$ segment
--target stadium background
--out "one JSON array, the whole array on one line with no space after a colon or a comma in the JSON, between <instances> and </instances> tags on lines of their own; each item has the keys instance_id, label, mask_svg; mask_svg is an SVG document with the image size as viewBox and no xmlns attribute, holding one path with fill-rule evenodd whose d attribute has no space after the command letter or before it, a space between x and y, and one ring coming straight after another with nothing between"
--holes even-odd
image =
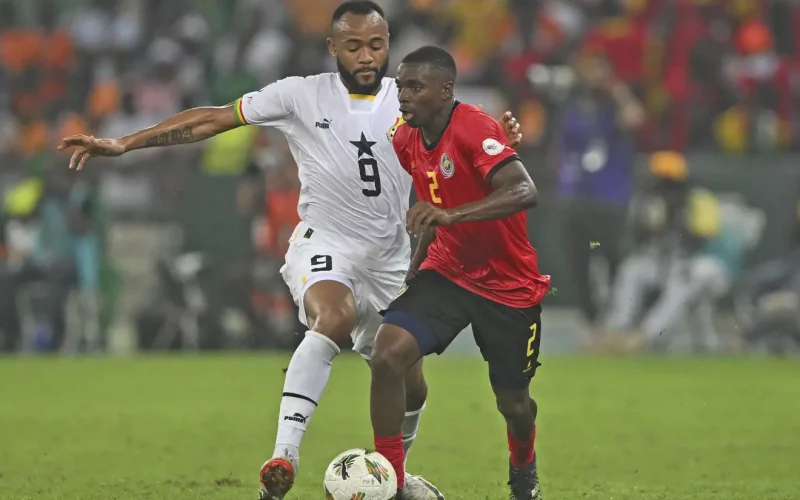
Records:
<instances>
[{"instance_id":1,"label":"stadium background","mask_svg":"<svg viewBox=\"0 0 800 500\"><path fill-rule=\"evenodd\" d=\"M199 145L139 152L114 161L94 161L85 174L67 175L65 155L53 151L59 137L81 132L114 137L155 122L185 107L229 103L244 92L285 76L335 70L324 44L333 1L169 1L124 0L37 2L3 0L0 18L0 143L5 294L2 329L8 337L23 334L28 349L62 348L62 330L72 351L86 328L114 350L177 344L185 326L197 323L201 347L290 347L296 339L293 306L278 275L287 235L295 221L296 175L284 140L273 131L245 128ZM792 1L619 1L385 0L392 23L392 57L395 62L413 47L432 42L450 47L459 58L459 97L496 115L511 108L524 124L525 141L519 150L541 193L541 205L531 213L530 235L540 254L542 269L553 276L554 289L546 301L555 325L548 340L556 348L573 348L587 325L571 308L580 304L579 288L564 254L564 213L558 186L560 118L576 80L570 66L581 53L602 53L645 108L647 118L636 134L636 158L625 166L645 185L653 152L675 150L686 165L692 182L724 195L735 193L765 220L737 277L740 283L756 265L788 254L795 246L793 230L800 182L797 169L798 130L797 89L800 9ZM74 210L82 211L86 238L75 238L68 220ZM53 300L66 305L66 327L47 315ZM715 302L716 319L732 310L730 297ZM593 281L600 291L614 286L602 279ZM633 248L620 244L621 256Z\"/></svg>"},{"instance_id":2,"label":"stadium background","mask_svg":"<svg viewBox=\"0 0 800 500\"><path fill-rule=\"evenodd\" d=\"M459 61L458 98L481 105L495 116L510 108L523 123L525 138L519 152L540 190L540 205L530 214L530 235L554 286L545 303L542 367L533 386L540 408L537 453L546 498L712 500L798 498L798 363L757 354L792 352L800 318L800 263L797 258L800 187L800 87L800 4L786 0L380 0L391 22L393 63L421 44L449 46ZM190 106L225 103L284 76L336 70L324 44L335 0L0 0L0 347L9 354L0 357L0 499L226 499L254 495L256 469L271 448L283 369L302 329L278 271L296 215L297 175L282 136L250 126L195 145L141 151L110 161L93 160L82 174L67 171L68 155L54 151L61 137L78 132L118 137ZM410 466L457 500L505 498L506 455L502 423L478 359L469 336L463 335L449 355L425 362L432 392ZM318 498L323 467L341 450L370 444L367 370L359 358L342 356L305 440L303 466L292 498ZM632 140L616 135L613 122L599 120L573 69L604 57L646 113ZM656 254L654 285L637 293L644 307L625 329L611 327L613 296L645 273L609 280L604 256L625 262ZM691 289L670 313L654 347L667 347L675 356L613 356L618 351L641 352L634 341L661 299ZM585 204L565 187L567 166L598 177L596 197L612 196L617 219L600 217L609 206ZM125 355L165 348L219 352L193 356L67 356L85 350ZM603 181L614 147L616 167L637 179L631 196L615 192L616 181ZM590 346L613 354L581 353L601 329L613 334L607 344ZM576 126L591 147L569 145ZM690 350L728 355L683 357ZM698 262L714 264L703 273L691 271Z\"/></svg>"}]
</instances>

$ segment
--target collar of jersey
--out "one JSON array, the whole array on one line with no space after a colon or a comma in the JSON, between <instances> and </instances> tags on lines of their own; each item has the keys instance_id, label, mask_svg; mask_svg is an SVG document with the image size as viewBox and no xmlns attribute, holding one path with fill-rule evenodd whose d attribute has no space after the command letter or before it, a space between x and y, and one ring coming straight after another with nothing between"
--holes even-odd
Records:
<instances>
[{"instance_id":1,"label":"collar of jersey","mask_svg":"<svg viewBox=\"0 0 800 500\"><path fill-rule=\"evenodd\" d=\"M447 122L439 137L430 145L426 143L422 135L421 130L419 136L421 142L426 151L431 152L437 148L448 129L457 108L459 107L460 103L458 100L455 100Z\"/></svg>"},{"instance_id":2,"label":"collar of jersey","mask_svg":"<svg viewBox=\"0 0 800 500\"><path fill-rule=\"evenodd\" d=\"M388 86L382 80L382 85L377 94L373 96L373 95L350 94L348 90L343 83L338 73L333 73L336 83L337 88L339 89L345 100L346 105L349 112L359 114L373 114L384 98L384 94L388 91ZM353 101L360 102L370 102L372 105L367 109L354 109L353 106Z\"/></svg>"}]
</instances>

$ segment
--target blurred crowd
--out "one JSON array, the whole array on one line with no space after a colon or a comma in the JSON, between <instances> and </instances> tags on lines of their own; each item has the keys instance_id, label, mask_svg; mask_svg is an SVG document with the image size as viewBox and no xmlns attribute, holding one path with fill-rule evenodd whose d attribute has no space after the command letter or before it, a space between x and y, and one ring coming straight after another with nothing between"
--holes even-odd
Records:
<instances>
[{"instance_id":1,"label":"blurred crowd","mask_svg":"<svg viewBox=\"0 0 800 500\"><path fill-rule=\"evenodd\" d=\"M325 44L335 0L0 0L0 184L3 210L0 243L0 344L9 349L39 343L48 348L98 348L119 309L134 317L140 345L159 346L291 345L297 315L276 271L297 218L297 170L283 140L270 131L246 126L202 144L137 152L106 164L94 161L82 175L68 175L66 157L53 151L60 137L81 133L117 137L147 126L190 106L223 105L282 77L336 70ZM703 149L733 154L800 150L800 87L800 5L788 0L379 0L390 20L394 62L424 43L447 46L457 58L460 89L495 96L521 120L526 137L521 151L550 159L552 176L539 189L558 200L570 270L584 291L578 299L591 328L600 328L599 310L610 310L602 325L616 331L639 328L645 301L635 307L626 298L653 269L673 269L674 260L653 260L653 231L631 230L631 220L658 220L658 228L673 227L671 243L684 228L686 206L712 207L717 222L701 224L692 242L678 245L683 255L719 254L724 262L709 274L730 277L676 298L661 287L670 301L641 326L649 340L658 335L679 304L686 305L710 290L730 291L742 252L753 245L753 230L731 237L724 222L741 215L741 202L697 202L684 153ZM602 308L592 293L586 241L607 258L610 278ZM133 220L175 224L179 232L166 231L163 245L144 251ZM654 177L672 179L637 191L632 180L636 153L646 154ZM119 297L121 284L141 290L136 308ZM204 331L230 332L231 344L203 339ZM681 277L699 265L698 276L707 277L709 265L684 262ZM159 294L140 276L157 268ZM616 245L635 232L635 252ZM80 314L73 320L61 313L67 303Z\"/></svg>"},{"instance_id":2,"label":"blurred crowd","mask_svg":"<svg viewBox=\"0 0 800 500\"><path fill-rule=\"evenodd\" d=\"M394 60L423 43L447 45L458 57L461 84L501 88L509 104L524 119L530 145L540 144L557 118L550 105L566 96L573 79L568 67L577 53L596 50L609 59L617 76L631 87L647 108L647 121L637 145L644 150L716 147L736 153L752 149L783 149L798 146L797 76L800 71L800 34L793 28L800 20L800 7L788 0L383 0L391 25ZM83 131L114 135L194 105L229 103L244 92L288 75L305 75L336 68L324 45L335 0L69 0L3 0L0 5L0 154L32 155L51 146L55 137Z\"/></svg>"}]
</instances>

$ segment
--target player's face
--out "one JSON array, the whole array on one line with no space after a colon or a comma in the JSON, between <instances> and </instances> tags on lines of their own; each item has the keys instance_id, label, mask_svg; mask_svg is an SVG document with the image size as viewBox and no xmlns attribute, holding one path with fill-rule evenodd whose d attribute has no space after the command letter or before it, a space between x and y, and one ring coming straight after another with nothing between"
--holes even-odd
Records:
<instances>
[{"instance_id":1,"label":"player's face","mask_svg":"<svg viewBox=\"0 0 800 500\"><path fill-rule=\"evenodd\" d=\"M349 91L355 94L373 94L379 87L388 67L388 57L389 39L388 26L385 20L377 14L361 15L349 13L344 15L334 27L334 32L332 37L328 39L329 52L336 57L338 70Z\"/></svg>"},{"instance_id":2,"label":"player's face","mask_svg":"<svg viewBox=\"0 0 800 500\"><path fill-rule=\"evenodd\" d=\"M403 118L409 126L416 128L425 126L438 116L452 99L453 82L446 79L443 73L427 64L401 64L398 69L396 80L401 113Z\"/></svg>"}]
</instances>

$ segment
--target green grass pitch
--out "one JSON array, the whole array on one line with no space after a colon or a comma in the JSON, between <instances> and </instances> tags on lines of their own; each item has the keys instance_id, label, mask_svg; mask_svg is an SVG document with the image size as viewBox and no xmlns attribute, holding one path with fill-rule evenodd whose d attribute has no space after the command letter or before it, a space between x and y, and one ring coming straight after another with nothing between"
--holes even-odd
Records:
<instances>
[{"instance_id":1,"label":"green grass pitch","mask_svg":"<svg viewBox=\"0 0 800 500\"><path fill-rule=\"evenodd\" d=\"M272 449L286 356L245 355L218 357L158 357L123 359L0 359L0 499L99 500L194 499L211 500L256 499L257 471ZM615 358L549 357L537 376L533 391L540 405L538 448L543 492L547 500L737 500L800 499L800 366L796 360L681 358ZM473 358L440 358L426 362L431 394L419 437L410 457L409 470L429 478L452 500L506 498L507 451L504 425L493 404L484 364ZM326 462L344 449L371 445L368 405L369 370L361 360L351 356L336 359L332 379L304 442L300 475L288 499L323 499L321 481Z\"/></svg>"}]
</instances>

